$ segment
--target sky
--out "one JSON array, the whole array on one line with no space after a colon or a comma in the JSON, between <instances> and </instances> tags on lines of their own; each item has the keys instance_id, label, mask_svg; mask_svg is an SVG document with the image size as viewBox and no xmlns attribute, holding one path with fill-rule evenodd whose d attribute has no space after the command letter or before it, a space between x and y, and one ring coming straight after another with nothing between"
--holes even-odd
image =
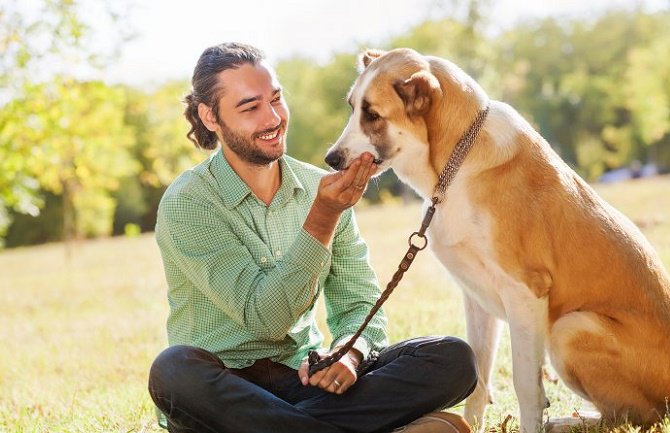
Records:
<instances>
[{"instance_id":1,"label":"sky","mask_svg":"<svg viewBox=\"0 0 670 433\"><path fill-rule=\"evenodd\" d=\"M127 14L128 22L122 24L135 29L136 37L122 46L121 55L105 73L105 80L136 85L158 83L170 79L189 79L200 53L209 46L226 41L246 42L261 48L271 62L297 55L325 62L336 52L355 52L362 44L369 47L382 46L384 42L429 18L439 18L458 13L449 0L191 0L185 1L131 0L132 6ZM608 7L640 7L649 11L670 8L670 0L489 0L490 15L489 31L494 34L522 20L548 16L588 16Z\"/></svg>"}]
</instances>

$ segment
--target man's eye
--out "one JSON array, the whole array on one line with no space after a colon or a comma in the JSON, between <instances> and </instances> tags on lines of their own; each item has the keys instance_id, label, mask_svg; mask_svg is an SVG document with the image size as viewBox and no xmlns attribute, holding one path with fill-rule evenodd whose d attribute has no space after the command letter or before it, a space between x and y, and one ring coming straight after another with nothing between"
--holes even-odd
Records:
<instances>
[{"instance_id":1,"label":"man's eye","mask_svg":"<svg viewBox=\"0 0 670 433\"><path fill-rule=\"evenodd\" d=\"M242 111L244 112L248 112L255 111L257 108L257 106L253 106L246 109Z\"/></svg>"},{"instance_id":2,"label":"man's eye","mask_svg":"<svg viewBox=\"0 0 670 433\"><path fill-rule=\"evenodd\" d=\"M276 97L270 102L275 103L280 102L282 98L280 97L282 96L278 96Z\"/></svg>"}]
</instances>

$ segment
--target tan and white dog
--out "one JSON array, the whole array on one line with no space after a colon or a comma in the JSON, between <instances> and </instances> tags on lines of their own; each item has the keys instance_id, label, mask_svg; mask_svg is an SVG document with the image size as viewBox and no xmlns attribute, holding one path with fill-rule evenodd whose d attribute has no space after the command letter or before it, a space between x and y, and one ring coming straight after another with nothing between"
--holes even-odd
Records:
<instances>
[{"instance_id":1,"label":"tan and white dog","mask_svg":"<svg viewBox=\"0 0 670 433\"><path fill-rule=\"evenodd\" d=\"M389 167L428 201L453 148L486 104L491 107L477 140L447 192L447 199L439 204L428 234L431 248L440 261L461 284L464 294L468 339L477 356L480 382L466 403L465 416L471 422L481 421L490 397L490 380L501 320L509 322L513 362L513 381L518 400L523 433L539 432L546 400L541 372L546 350L559 376L575 393L592 402L608 421L626 420L644 424L656 421L666 410L666 400L670 395L670 277L650 244L631 221L604 201L578 175L565 164L542 137L508 104L490 100L482 88L462 70L446 60L422 55L408 48L385 52L369 51L361 55L360 74L347 97L354 111L340 138L329 150L326 161L336 169L346 168L360 153L371 152L378 161L380 173Z\"/></svg>"}]
</instances>

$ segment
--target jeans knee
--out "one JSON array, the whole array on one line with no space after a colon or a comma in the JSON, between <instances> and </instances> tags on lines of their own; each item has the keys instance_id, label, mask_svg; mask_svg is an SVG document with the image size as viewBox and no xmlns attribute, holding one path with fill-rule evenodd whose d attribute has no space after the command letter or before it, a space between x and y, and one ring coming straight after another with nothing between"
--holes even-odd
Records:
<instances>
[{"instance_id":1,"label":"jeans knee","mask_svg":"<svg viewBox=\"0 0 670 433\"><path fill-rule=\"evenodd\" d=\"M194 374L198 370L193 366L204 362L215 363L220 363L223 368L223 363L214 355L202 349L191 346L183 345L177 345L166 348L158 355L152 364L149 374L148 388L151 396L155 403L160 406L159 400L169 397L185 389L192 387L195 382Z\"/></svg>"},{"instance_id":2,"label":"jeans knee","mask_svg":"<svg viewBox=\"0 0 670 433\"><path fill-rule=\"evenodd\" d=\"M474 388L478 379L478 375L475 354L467 342L455 337L443 337L428 349L437 357L437 363L450 373L442 376L452 380L456 377L464 390L469 390L468 395ZM453 382L448 385L454 386Z\"/></svg>"},{"instance_id":3,"label":"jeans knee","mask_svg":"<svg viewBox=\"0 0 670 433\"><path fill-rule=\"evenodd\" d=\"M478 372L476 358L474 352L469 344L464 341L459 339L455 339L453 352L453 355L459 362L461 373L465 387L470 390L468 394L472 392L478 381Z\"/></svg>"}]
</instances>

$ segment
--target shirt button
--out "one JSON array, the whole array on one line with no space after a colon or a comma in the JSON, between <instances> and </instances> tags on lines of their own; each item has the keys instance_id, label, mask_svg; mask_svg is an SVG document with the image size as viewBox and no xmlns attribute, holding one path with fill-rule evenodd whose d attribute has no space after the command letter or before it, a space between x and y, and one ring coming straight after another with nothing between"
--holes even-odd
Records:
<instances>
[{"instance_id":1,"label":"shirt button","mask_svg":"<svg viewBox=\"0 0 670 433\"><path fill-rule=\"evenodd\" d=\"M325 264L325 262L321 261L320 264L320 265L322 268Z\"/></svg>"},{"instance_id":2,"label":"shirt button","mask_svg":"<svg viewBox=\"0 0 670 433\"><path fill-rule=\"evenodd\" d=\"M281 257L282 256L282 252L279 250L278 249L275 253L276 258L277 257Z\"/></svg>"},{"instance_id":3,"label":"shirt button","mask_svg":"<svg viewBox=\"0 0 670 433\"><path fill-rule=\"evenodd\" d=\"M267 258L264 256L260 258L261 263L265 263L267 262Z\"/></svg>"}]
</instances>

